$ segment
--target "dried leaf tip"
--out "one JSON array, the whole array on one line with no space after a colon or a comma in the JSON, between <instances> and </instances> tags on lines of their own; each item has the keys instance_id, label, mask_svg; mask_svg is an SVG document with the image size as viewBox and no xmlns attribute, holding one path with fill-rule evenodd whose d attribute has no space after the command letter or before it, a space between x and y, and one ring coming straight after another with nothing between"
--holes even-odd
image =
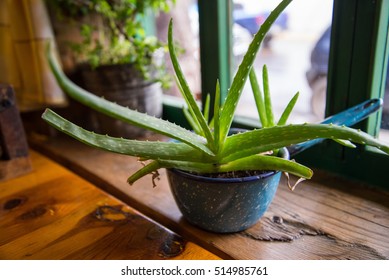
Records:
<instances>
[{"instance_id":1,"label":"dried leaf tip","mask_svg":"<svg viewBox=\"0 0 389 280\"><path fill-rule=\"evenodd\" d=\"M287 178L287 183L288 187L291 191L295 191L294 190L298 184L304 181L305 180L306 180L305 178L301 178L301 177L292 185L290 182L290 177L288 172L284 172L284 173Z\"/></svg>"}]
</instances>

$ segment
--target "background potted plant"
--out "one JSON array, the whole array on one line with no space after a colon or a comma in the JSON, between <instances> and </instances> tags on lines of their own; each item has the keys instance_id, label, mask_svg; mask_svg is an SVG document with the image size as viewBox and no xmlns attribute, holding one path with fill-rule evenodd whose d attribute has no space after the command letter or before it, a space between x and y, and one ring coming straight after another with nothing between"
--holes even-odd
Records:
<instances>
[{"instance_id":1,"label":"background potted plant","mask_svg":"<svg viewBox=\"0 0 389 280\"><path fill-rule=\"evenodd\" d=\"M169 51L179 86L188 106L185 110L188 119L193 126L192 132L167 121L125 108L89 93L72 83L62 72L53 56L49 54L49 61L54 73L63 89L72 97L95 109L114 117L167 136L175 140L170 142L142 141L111 137L87 131L61 117L48 108L43 115L44 120L58 129L87 144L113 152L139 157L146 165L127 179L130 184L148 174L153 174L153 184L160 168L167 168L172 190L177 203L185 218L192 223L205 229L217 232L234 232L246 229L257 221L266 209L273 197L277 187L281 172L293 174L303 179L310 179L313 173L309 168L289 159L286 147L314 139L328 138L350 147L355 147L354 143L373 146L389 154L389 146L382 143L365 133L354 129L329 123L323 124L286 124L289 115L298 97L298 93L293 97L278 122L273 118L266 66L263 70L263 95L252 67L261 42L271 25L292 0L283 0L270 15L252 41L234 78L224 103L220 102L220 88L217 81L215 94L214 115L211 119L208 114L210 105L207 101L202 112L195 100L182 73L174 48L171 22L169 28ZM235 110L246 79L250 79L263 128L229 135Z\"/></svg>"},{"instance_id":2,"label":"background potted plant","mask_svg":"<svg viewBox=\"0 0 389 280\"><path fill-rule=\"evenodd\" d=\"M162 88L170 87L170 79L165 70L165 64L163 60L164 53L167 47L153 35L147 35L144 18L151 12L167 12L176 0L147 0L143 1L123 0L79 0L75 1L61 0L55 1L47 0L55 35L65 72L70 75L75 82L87 90L114 102L130 108L156 116L160 116L162 112ZM141 135L146 131L119 121L110 119L101 114L97 114L97 126L91 128L95 130L117 136L132 137Z\"/></svg>"}]
</instances>

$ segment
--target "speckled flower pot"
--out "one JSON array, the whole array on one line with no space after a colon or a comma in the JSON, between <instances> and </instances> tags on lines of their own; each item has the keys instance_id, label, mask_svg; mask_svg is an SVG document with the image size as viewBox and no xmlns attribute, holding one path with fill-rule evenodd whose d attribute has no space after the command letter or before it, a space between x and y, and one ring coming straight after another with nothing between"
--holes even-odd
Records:
<instances>
[{"instance_id":1,"label":"speckled flower pot","mask_svg":"<svg viewBox=\"0 0 389 280\"><path fill-rule=\"evenodd\" d=\"M225 233L239 232L248 228L255 224L263 215L272 201L277 189L281 176L281 172L269 171L258 176L254 176L238 178L213 178L195 175L187 172L175 169L167 169L168 178L173 195L178 206L184 217L191 223L199 227L212 232ZM289 151L285 148L280 151L280 157L289 159Z\"/></svg>"}]
</instances>

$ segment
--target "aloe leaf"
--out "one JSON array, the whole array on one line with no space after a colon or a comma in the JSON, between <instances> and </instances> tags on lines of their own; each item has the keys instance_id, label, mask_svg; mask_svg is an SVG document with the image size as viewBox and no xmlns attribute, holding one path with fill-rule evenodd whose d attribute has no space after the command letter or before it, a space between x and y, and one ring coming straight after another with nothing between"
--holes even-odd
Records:
<instances>
[{"instance_id":1,"label":"aloe leaf","mask_svg":"<svg viewBox=\"0 0 389 280\"><path fill-rule=\"evenodd\" d=\"M139 170L128 178L127 182L131 184L138 180L142 177L158 169L163 168L172 168L179 169L185 171L200 173L216 173L220 171L215 164L209 163L203 163L190 161L170 160L158 160L150 163L144 167Z\"/></svg>"},{"instance_id":2,"label":"aloe leaf","mask_svg":"<svg viewBox=\"0 0 389 280\"><path fill-rule=\"evenodd\" d=\"M251 69L249 75L251 86L253 93L258 113L262 126L263 127L267 127L268 125L266 114L266 111L264 102L263 93L261 92L257 77L256 76L254 69Z\"/></svg>"},{"instance_id":3,"label":"aloe leaf","mask_svg":"<svg viewBox=\"0 0 389 280\"><path fill-rule=\"evenodd\" d=\"M151 172L155 171L160 168L174 168L186 171L201 173L213 173L220 172L216 164L199 163L199 162L172 160L157 160L159 161L154 161L142 168L128 178L128 183L133 184L137 180Z\"/></svg>"},{"instance_id":4,"label":"aloe leaf","mask_svg":"<svg viewBox=\"0 0 389 280\"><path fill-rule=\"evenodd\" d=\"M290 101L285 109L282 114L277 124L278 125L280 126L285 125L291 113L292 112L295 105L299 96L299 92L297 92Z\"/></svg>"},{"instance_id":5,"label":"aloe leaf","mask_svg":"<svg viewBox=\"0 0 389 280\"><path fill-rule=\"evenodd\" d=\"M210 94L207 94L204 106L204 117L207 123L209 123L209 118L210 102Z\"/></svg>"},{"instance_id":6,"label":"aloe leaf","mask_svg":"<svg viewBox=\"0 0 389 280\"><path fill-rule=\"evenodd\" d=\"M167 159L186 160L190 160L202 162L212 161L212 157L210 157L205 153L198 150L184 143L152 141L139 141L120 138L116 138L91 132L84 129L68 121L49 109L46 109L42 117L46 121L51 125L61 131L86 144L112 152L134 156L143 158L144 159Z\"/></svg>"},{"instance_id":7,"label":"aloe leaf","mask_svg":"<svg viewBox=\"0 0 389 280\"><path fill-rule=\"evenodd\" d=\"M131 185L141 178L151 173L155 172L162 167L159 161L152 161L152 162L146 165L130 176L127 180L127 182Z\"/></svg>"},{"instance_id":8,"label":"aloe leaf","mask_svg":"<svg viewBox=\"0 0 389 280\"><path fill-rule=\"evenodd\" d=\"M196 134L201 135L203 136L204 134L202 132L200 126L199 128L199 123L191 107L189 105L187 108L183 108L185 116L187 119L189 121L194 124L196 123L198 128L196 129L194 129L196 133ZM176 75L175 77L176 83L179 90L181 92L182 96L186 96L185 95L177 77ZM186 102L186 105L188 105L188 102ZM191 127L193 128L192 124ZM186 114L185 112L186 110ZM190 119L192 120L189 120Z\"/></svg>"},{"instance_id":9,"label":"aloe leaf","mask_svg":"<svg viewBox=\"0 0 389 280\"><path fill-rule=\"evenodd\" d=\"M183 112L186 119L191 127L195 133L201 135L202 132L200 128L199 129L199 125L193 117L191 113L190 113L188 108L183 108Z\"/></svg>"},{"instance_id":10,"label":"aloe leaf","mask_svg":"<svg viewBox=\"0 0 389 280\"><path fill-rule=\"evenodd\" d=\"M244 57L242 62L240 65L229 90L225 102L221 111L220 122L221 131L220 132L220 137L222 144L227 136L230 129L235 111L244 86L262 41L272 25L279 15L288 5L292 0L283 0L270 14L262 25L250 44L247 52Z\"/></svg>"},{"instance_id":11,"label":"aloe leaf","mask_svg":"<svg viewBox=\"0 0 389 280\"><path fill-rule=\"evenodd\" d=\"M318 138L339 139L347 140L359 144L372 146L378 148L389 155L389 146L378 141L368 134L351 128L340 126L324 124L298 124L296 125L278 126L249 131L243 133L232 135L227 138L224 148L221 153L222 162L226 162L258 153L269 151Z\"/></svg>"},{"instance_id":12,"label":"aloe leaf","mask_svg":"<svg viewBox=\"0 0 389 280\"><path fill-rule=\"evenodd\" d=\"M160 160L152 162L141 169L128 178L128 182L132 184L137 180L146 175L160 168L174 168L190 172L203 173L209 174L210 173L215 173L252 170L272 170L290 173L302 178L309 179L312 177L313 173L311 169L293 161L277 157L260 155L255 155L240 159L221 165L217 165L210 163L202 163L185 161L167 160Z\"/></svg>"},{"instance_id":13,"label":"aloe leaf","mask_svg":"<svg viewBox=\"0 0 389 280\"><path fill-rule=\"evenodd\" d=\"M337 143L350 148L356 148L356 145L352 143L352 142L348 140L336 139L331 139L336 142L337 142Z\"/></svg>"},{"instance_id":14,"label":"aloe leaf","mask_svg":"<svg viewBox=\"0 0 389 280\"><path fill-rule=\"evenodd\" d=\"M187 103L190 111L192 110L204 134L206 139L207 139L209 144L213 145L213 137L206 121L198 105L193 96L179 64L175 50L173 40L173 36L172 32L173 26L173 20L171 19L169 24L168 37L168 43L169 51L173 67L183 94L183 96Z\"/></svg>"},{"instance_id":15,"label":"aloe leaf","mask_svg":"<svg viewBox=\"0 0 389 280\"><path fill-rule=\"evenodd\" d=\"M213 123L214 131L215 151L218 152L221 146L220 139L220 105L221 101L220 86L219 80L217 80L216 85L215 94Z\"/></svg>"},{"instance_id":16,"label":"aloe leaf","mask_svg":"<svg viewBox=\"0 0 389 280\"><path fill-rule=\"evenodd\" d=\"M265 65L264 64L262 73L263 77L263 84L264 96L265 108L267 120L267 125L270 127L274 126L274 117L272 104L270 90L269 86L269 82L267 66Z\"/></svg>"},{"instance_id":17,"label":"aloe leaf","mask_svg":"<svg viewBox=\"0 0 389 280\"><path fill-rule=\"evenodd\" d=\"M112 117L137 126L159 133L188 144L211 155L213 154L206 145L206 140L202 137L191 132L179 126L164 120L142 113L129 109L99 97L81 88L68 79L61 69L49 47L47 53L49 64L60 86L70 97L91 108Z\"/></svg>"},{"instance_id":18,"label":"aloe leaf","mask_svg":"<svg viewBox=\"0 0 389 280\"><path fill-rule=\"evenodd\" d=\"M306 179L310 179L312 177L313 173L311 169L294 161L289 160L278 157L273 156L259 155L254 155L247 157L243 158L221 165L220 169L224 171L243 170L274 170L278 171L287 172Z\"/></svg>"},{"instance_id":19,"label":"aloe leaf","mask_svg":"<svg viewBox=\"0 0 389 280\"><path fill-rule=\"evenodd\" d=\"M198 135L204 136L204 135L194 114L190 107L185 108L184 106L183 111L184 115L189 124L194 132ZM184 96L183 90L179 83L177 76L175 76L176 82L177 85L182 95Z\"/></svg>"}]
</instances>

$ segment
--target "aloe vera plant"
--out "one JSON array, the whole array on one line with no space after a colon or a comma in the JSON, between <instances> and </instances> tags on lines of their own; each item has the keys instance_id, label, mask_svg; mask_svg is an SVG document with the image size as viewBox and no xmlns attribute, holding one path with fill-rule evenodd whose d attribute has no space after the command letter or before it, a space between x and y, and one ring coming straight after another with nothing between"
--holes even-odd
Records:
<instances>
[{"instance_id":1,"label":"aloe vera plant","mask_svg":"<svg viewBox=\"0 0 389 280\"><path fill-rule=\"evenodd\" d=\"M373 146L389 154L389 147L367 134L350 128L328 124L305 124L287 125L287 120L298 97L298 93L293 97L278 122L274 121L269 90L267 68L263 67L263 94L261 90L253 68L253 62L265 35L278 16L292 0L283 0L269 16L253 39L228 91L226 99L221 103L220 96L220 88L217 80L215 87L214 118L209 118L210 103L206 101L204 113L194 99L180 67L173 44L173 22L171 21L169 27L168 39L169 51L176 75L178 85L187 104L185 114L194 131L188 130L164 120L125 108L89 93L75 85L65 76L53 55L49 52L49 62L53 72L62 88L73 98L94 109L110 116L169 137L176 140L171 142L143 141L111 137L90 132L70 122L48 109L43 114L43 119L56 128L89 145L113 152L138 157L143 161L147 162L141 169L127 178L130 185L140 178L161 168L176 168L186 171L202 173L215 173L246 170L278 170L296 175L301 178L310 179L313 173L311 169L298 163L275 156L278 149L313 139L324 138L332 139L346 146L354 147L354 143ZM232 135L228 135L239 99L247 78L250 80L261 121L263 128Z\"/></svg>"}]
</instances>

